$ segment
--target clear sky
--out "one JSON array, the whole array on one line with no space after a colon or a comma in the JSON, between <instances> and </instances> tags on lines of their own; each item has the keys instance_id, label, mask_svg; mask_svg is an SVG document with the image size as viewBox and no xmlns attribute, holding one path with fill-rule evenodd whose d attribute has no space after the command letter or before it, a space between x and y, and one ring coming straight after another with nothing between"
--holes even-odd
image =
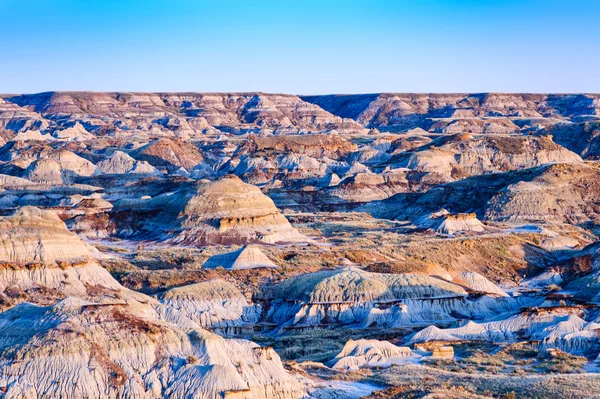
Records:
<instances>
[{"instance_id":1,"label":"clear sky","mask_svg":"<svg viewBox=\"0 0 600 399\"><path fill-rule=\"evenodd\" d=\"M303 94L392 92L600 92L600 0L238 0L0 0L0 93L27 93L55 90L136 91L258 91Z\"/></svg>"}]
</instances>

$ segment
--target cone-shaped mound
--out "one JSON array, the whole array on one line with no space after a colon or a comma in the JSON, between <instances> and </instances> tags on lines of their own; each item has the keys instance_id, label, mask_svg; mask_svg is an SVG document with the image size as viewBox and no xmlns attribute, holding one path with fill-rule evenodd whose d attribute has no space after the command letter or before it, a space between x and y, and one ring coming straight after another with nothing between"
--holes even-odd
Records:
<instances>
[{"instance_id":1,"label":"cone-shaped mound","mask_svg":"<svg viewBox=\"0 0 600 399\"><path fill-rule=\"evenodd\" d=\"M259 268L276 268L277 266L262 252L258 246L254 245L247 245L236 251L212 256L204 263L203 268L212 269L219 267L230 270L237 270Z\"/></svg>"}]
</instances>

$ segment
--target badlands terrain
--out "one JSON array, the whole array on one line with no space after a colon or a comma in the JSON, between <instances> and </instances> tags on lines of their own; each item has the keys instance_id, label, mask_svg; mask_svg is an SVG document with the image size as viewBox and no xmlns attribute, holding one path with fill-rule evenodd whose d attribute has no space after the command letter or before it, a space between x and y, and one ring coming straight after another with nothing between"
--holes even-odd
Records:
<instances>
[{"instance_id":1,"label":"badlands terrain","mask_svg":"<svg viewBox=\"0 0 600 399\"><path fill-rule=\"evenodd\" d=\"M82 398L321 399L600 398L600 97L592 94L385 94L306 96L256 93L128 93L52 92L26 95L0 94L0 399Z\"/></svg>"}]
</instances>

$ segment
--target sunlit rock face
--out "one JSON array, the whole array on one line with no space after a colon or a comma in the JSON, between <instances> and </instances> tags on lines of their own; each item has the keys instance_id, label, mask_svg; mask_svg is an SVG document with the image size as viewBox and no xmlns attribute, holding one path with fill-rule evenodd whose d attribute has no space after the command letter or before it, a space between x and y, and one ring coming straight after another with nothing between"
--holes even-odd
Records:
<instances>
[{"instance_id":1,"label":"sunlit rock face","mask_svg":"<svg viewBox=\"0 0 600 399\"><path fill-rule=\"evenodd\" d=\"M389 94L309 96L256 93L48 93L0 96L0 398L243 398L247 399L346 398L368 395L379 383L417 374L457 376L453 365L476 365L496 378L539 372L549 359L513 351L519 344L541 354L554 350L556 371L588 372L598 352L600 285L597 233L600 221L599 128L599 95L461 94ZM497 370L495 360L506 361L502 354L510 352L515 361ZM478 362L478 348L495 362ZM589 365L578 371L575 366L586 361L572 355L585 355ZM234 337L250 337L266 347ZM383 391L396 395L404 386ZM314 384L328 387L313 393Z\"/></svg>"},{"instance_id":2,"label":"sunlit rock face","mask_svg":"<svg viewBox=\"0 0 600 399\"><path fill-rule=\"evenodd\" d=\"M352 268L345 268L303 275L289 279L275 286L266 294L272 303L269 313L270 320L287 329L296 329L314 326L331 325L356 327L383 326L390 328L453 322L458 318L489 317L495 314L516 311L525 304L539 303L540 299L526 297L510 298L489 281L482 287L480 278L473 289L484 288L492 295L473 298L469 298L464 288L460 285L437 278L419 274L388 274L372 273ZM472 284L474 279L466 277Z\"/></svg>"},{"instance_id":3,"label":"sunlit rock face","mask_svg":"<svg viewBox=\"0 0 600 399\"><path fill-rule=\"evenodd\" d=\"M175 222L178 229L171 238L172 242L201 245L211 242L228 244L258 242L268 243L306 241L306 237L297 232L276 207L272 200L261 192L259 188L245 183L235 176L227 176L217 181L196 184L191 187L171 194L159 196L150 200L128 201L117 207L120 211L159 210L160 212L151 222L158 224L166 224L170 230Z\"/></svg>"},{"instance_id":4,"label":"sunlit rock face","mask_svg":"<svg viewBox=\"0 0 600 399\"><path fill-rule=\"evenodd\" d=\"M32 263L53 264L59 261L69 262L90 257L90 249L76 235L68 230L65 225L54 212L27 206L14 211L11 215L0 218L0 261L9 263L24 264Z\"/></svg>"},{"instance_id":5,"label":"sunlit rock face","mask_svg":"<svg viewBox=\"0 0 600 399\"><path fill-rule=\"evenodd\" d=\"M50 307L22 304L0 314L1 348L3 354L9 349L13 355L0 355L0 382L7 397L56 398L104 397L108 398L131 397L157 398L190 397L214 399L242 391L247 398L272 398L293 399L303 397L306 387L285 371L276 353L271 348L262 348L248 341L225 339L207 332L191 321L177 324L166 320L148 303L139 302L142 298L112 303L95 303L73 298L68 298Z\"/></svg>"}]
</instances>

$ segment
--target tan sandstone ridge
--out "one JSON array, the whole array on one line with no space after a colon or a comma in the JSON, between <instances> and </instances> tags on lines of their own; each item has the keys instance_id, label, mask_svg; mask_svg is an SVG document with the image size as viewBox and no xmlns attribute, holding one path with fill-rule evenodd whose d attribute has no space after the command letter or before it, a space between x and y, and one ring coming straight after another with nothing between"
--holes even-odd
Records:
<instances>
[{"instance_id":1,"label":"tan sandstone ridge","mask_svg":"<svg viewBox=\"0 0 600 399\"><path fill-rule=\"evenodd\" d=\"M152 219L152 223L167 224L162 228L171 230L174 235L170 242L192 245L204 245L208 243L233 244L243 244L260 241L266 243L308 241L305 237L292 227L286 218L277 208L271 199L262 193L258 187L245 183L237 177L229 175L217 181L209 182L200 182L189 188L171 194L161 195L149 200L125 201L115 207L121 212L128 212L132 210L160 210L160 214ZM179 228L173 232L174 224Z\"/></svg>"},{"instance_id":2,"label":"tan sandstone ridge","mask_svg":"<svg viewBox=\"0 0 600 399\"><path fill-rule=\"evenodd\" d=\"M0 218L0 262L23 264L31 263L53 264L59 261L69 262L89 257L90 253L88 246L79 239L76 234L69 231L55 212L42 210L34 207L27 206L17 209L12 215Z\"/></svg>"}]
</instances>

